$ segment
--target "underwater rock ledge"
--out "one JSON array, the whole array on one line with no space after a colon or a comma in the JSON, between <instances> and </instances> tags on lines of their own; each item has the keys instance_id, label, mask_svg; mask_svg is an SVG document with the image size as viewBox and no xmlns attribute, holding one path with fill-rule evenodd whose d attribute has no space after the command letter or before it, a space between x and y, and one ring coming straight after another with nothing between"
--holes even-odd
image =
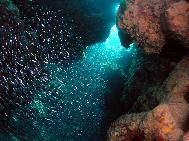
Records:
<instances>
[{"instance_id":1,"label":"underwater rock ledge","mask_svg":"<svg viewBox=\"0 0 189 141\"><path fill-rule=\"evenodd\" d=\"M147 1L143 0L132 0L130 1L122 0L117 15L117 25L121 32L120 37L123 43L127 44L129 41L128 37L138 44L142 52L133 56L131 62L127 79L125 83L125 89L122 94L120 101L124 103L125 114L116 120L109 129L107 135L107 141L142 141L146 140L151 141L189 141L189 97L189 50L189 5L188 1L182 0L177 1L173 0L164 1L164 0Z\"/></svg>"},{"instance_id":2,"label":"underwater rock ledge","mask_svg":"<svg viewBox=\"0 0 189 141\"><path fill-rule=\"evenodd\" d=\"M154 92L160 95L164 95L161 100L161 104L149 111L138 113L132 113L124 115L114 122L110 128L108 132L108 141L134 141L132 140L142 141L146 140L153 141L188 141L188 135L189 127L188 122L189 114L189 98L188 100L189 92L189 72L188 74L189 66L189 56L185 56L172 71L167 79L157 91Z\"/></svg>"},{"instance_id":3,"label":"underwater rock ledge","mask_svg":"<svg viewBox=\"0 0 189 141\"><path fill-rule=\"evenodd\" d=\"M188 57L189 49L189 5L188 1L182 0L177 1L173 0L164 1L164 0L147 1L143 0L132 0L130 1L122 0L117 15L117 25L121 32L120 37L123 43L128 43L128 37L138 44L142 52L134 56L129 67L128 77L125 83L125 89L122 94L122 97L120 101L124 102L124 106L125 114L116 120L111 126L108 131L107 136L107 141L145 141L143 140L152 141L189 141L189 97L189 55Z\"/></svg>"},{"instance_id":4,"label":"underwater rock ledge","mask_svg":"<svg viewBox=\"0 0 189 141\"><path fill-rule=\"evenodd\" d=\"M155 1L147 0L133 0L129 1L125 0L122 0L117 15L117 24L120 30L124 31L130 35L133 40L143 48L146 53L161 53L163 46L167 43L167 39L171 39L176 40L182 43L184 47L189 48L189 30L188 32L189 26L189 5L188 1L182 0L177 1L173 0L167 0L169 1L161 0L153 0ZM127 40L126 38L121 40Z\"/></svg>"}]
</instances>

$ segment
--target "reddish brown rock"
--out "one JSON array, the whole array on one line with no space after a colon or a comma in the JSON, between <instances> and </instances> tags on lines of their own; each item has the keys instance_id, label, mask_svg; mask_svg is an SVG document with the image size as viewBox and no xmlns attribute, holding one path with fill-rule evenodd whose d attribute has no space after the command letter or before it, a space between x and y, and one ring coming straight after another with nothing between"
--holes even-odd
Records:
<instances>
[{"instance_id":1,"label":"reddish brown rock","mask_svg":"<svg viewBox=\"0 0 189 141\"><path fill-rule=\"evenodd\" d=\"M181 59L184 55L183 52L187 53L189 45L189 5L188 1L182 0L178 1L172 0L156 0L152 1L148 0L131 0L127 1L123 0L117 14L117 24L120 29L125 31L143 48L146 53L161 53L154 61L152 56L146 59L151 61L147 64L144 60L140 62L142 67L136 68L134 62L130 67L132 73L128 73L133 76L128 78L128 85L124 94L125 105L127 113L113 123L108 132L108 141L189 141L189 56L184 57L178 64L179 56ZM181 41L182 45L171 46L167 43L173 40L175 44Z\"/></svg>"},{"instance_id":2,"label":"reddish brown rock","mask_svg":"<svg viewBox=\"0 0 189 141\"><path fill-rule=\"evenodd\" d=\"M184 141L189 141L189 132L188 132L184 135L183 140Z\"/></svg>"},{"instance_id":3,"label":"reddish brown rock","mask_svg":"<svg viewBox=\"0 0 189 141\"><path fill-rule=\"evenodd\" d=\"M174 38L180 39L184 45L184 46L189 48L189 3L185 1L179 1L179 2L172 4L168 10L166 11L168 26L169 24L169 30L173 33L175 37Z\"/></svg>"},{"instance_id":4,"label":"reddish brown rock","mask_svg":"<svg viewBox=\"0 0 189 141\"><path fill-rule=\"evenodd\" d=\"M168 105L164 104L161 105L157 106L155 109L148 113L133 114L127 115L124 116L120 118L113 124L108 133L108 141L134 141L132 140L141 141L145 141L143 140L152 141L180 141L183 135L183 131L179 127L178 129L177 123L172 115L172 114Z\"/></svg>"},{"instance_id":5,"label":"reddish brown rock","mask_svg":"<svg viewBox=\"0 0 189 141\"><path fill-rule=\"evenodd\" d=\"M155 93L157 93L160 95L166 95L162 100L161 104L156 107L152 110L148 112L144 112L136 114L136 113L131 114L127 114L121 117L116 121L112 125L108 132L108 141L134 141L132 140L141 141L182 141L186 141L189 139L188 137L189 125L188 121L189 117L189 102L188 98L189 94L189 56L183 59L175 68L171 73L167 80L164 83Z\"/></svg>"},{"instance_id":6,"label":"reddish brown rock","mask_svg":"<svg viewBox=\"0 0 189 141\"><path fill-rule=\"evenodd\" d=\"M183 0L177 3L173 0L152 0L154 1L148 0L135 0L127 1L123 0L117 14L117 24L120 29L125 31L130 34L131 37L142 47L143 47L146 53L160 53L162 49L163 46L165 45L167 36L171 36L176 35L172 38L180 40L186 47L188 47L189 33L189 25L188 21L189 17L189 11L188 13L189 6L188 2L187 2Z\"/></svg>"}]
</instances>

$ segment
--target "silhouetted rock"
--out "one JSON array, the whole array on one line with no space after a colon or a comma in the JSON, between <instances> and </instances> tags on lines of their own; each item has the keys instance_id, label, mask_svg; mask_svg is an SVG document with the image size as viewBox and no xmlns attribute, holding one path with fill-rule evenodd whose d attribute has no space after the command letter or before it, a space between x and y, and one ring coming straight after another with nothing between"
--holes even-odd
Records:
<instances>
[{"instance_id":1,"label":"silhouetted rock","mask_svg":"<svg viewBox=\"0 0 189 141\"><path fill-rule=\"evenodd\" d=\"M20 11L26 16L32 16L32 8L35 9L35 7L39 6L45 8L47 8L54 11L59 11L56 16L62 16L66 17L66 16L75 21L78 27L78 33L82 38L84 42L85 45L91 45L98 42L102 42L105 41L109 34L109 32L111 28L115 22L115 18L116 6L118 5L119 1L120 0L81 0L83 1L75 0L54 0L56 1L48 0L39 0L27 1L13 0L15 4L19 6ZM34 10L35 11L38 9Z\"/></svg>"}]
</instances>

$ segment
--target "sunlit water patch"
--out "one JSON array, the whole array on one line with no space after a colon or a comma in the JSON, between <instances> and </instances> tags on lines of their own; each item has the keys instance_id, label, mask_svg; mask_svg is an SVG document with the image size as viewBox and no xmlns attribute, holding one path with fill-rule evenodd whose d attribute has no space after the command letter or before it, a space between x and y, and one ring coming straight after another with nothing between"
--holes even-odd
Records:
<instances>
[{"instance_id":1,"label":"sunlit water patch","mask_svg":"<svg viewBox=\"0 0 189 141\"><path fill-rule=\"evenodd\" d=\"M118 34L118 30L115 24L111 29L109 37L106 39L105 46L109 49L113 49L114 53L116 53L122 50L123 49L124 49L121 44Z\"/></svg>"}]
</instances>

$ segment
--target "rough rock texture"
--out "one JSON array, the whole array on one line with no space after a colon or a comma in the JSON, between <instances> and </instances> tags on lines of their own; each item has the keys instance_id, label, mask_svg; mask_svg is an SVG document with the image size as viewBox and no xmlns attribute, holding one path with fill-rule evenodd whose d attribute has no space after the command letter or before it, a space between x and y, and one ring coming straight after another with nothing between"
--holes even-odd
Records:
<instances>
[{"instance_id":1,"label":"rough rock texture","mask_svg":"<svg viewBox=\"0 0 189 141\"><path fill-rule=\"evenodd\" d=\"M189 2L183 1L179 1L179 2L172 4L166 12L166 17L169 29L172 34L173 34L174 38L181 40L181 41L184 45L184 46L189 48Z\"/></svg>"},{"instance_id":2,"label":"rough rock texture","mask_svg":"<svg viewBox=\"0 0 189 141\"><path fill-rule=\"evenodd\" d=\"M127 114L121 117L116 121L112 125L108 132L108 141L131 141L133 140L142 141L146 140L151 141L182 141L182 140L186 141L189 139L188 137L189 123L188 125L189 113L189 102L188 98L189 94L189 72L188 74L189 66L189 56L185 56L177 65L164 82L160 88L153 92L163 96L161 99L161 104L149 111L139 113Z\"/></svg>"},{"instance_id":3,"label":"rough rock texture","mask_svg":"<svg viewBox=\"0 0 189 141\"><path fill-rule=\"evenodd\" d=\"M147 111L153 108L159 104L164 95L159 95L155 93L152 91L156 91L161 85L166 78L169 73L174 66L176 62L171 62L171 64L169 60L167 60L157 57L151 56L145 57L147 56L140 57L137 55L133 60L131 63L131 66L129 66L129 75L127 79L128 79L125 83L125 90L123 91L123 95L122 99L124 102L124 107L125 111L130 112L136 112Z\"/></svg>"},{"instance_id":4,"label":"rough rock texture","mask_svg":"<svg viewBox=\"0 0 189 141\"><path fill-rule=\"evenodd\" d=\"M164 141L185 141L189 140L188 130L189 132L189 60L188 51L189 29L189 15L188 11L189 7L188 2L183 0L179 1L169 0L168 1L158 0L153 1L135 0L128 1L122 0L117 15L117 24L123 34L120 34L121 38L127 44L133 40L142 48L143 52L133 56L129 66L128 77L126 78L125 89L121 100L124 104L123 108L126 114L119 118L113 123L108 132L108 141ZM148 53L159 53L157 54L150 54Z\"/></svg>"},{"instance_id":5,"label":"rough rock texture","mask_svg":"<svg viewBox=\"0 0 189 141\"><path fill-rule=\"evenodd\" d=\"M122 96L121 100L124 104L124 108L123 108L125 112L139 112L146 111L150 110L159 104L164 96L165 95L160 95L156 93L152 93L155 91L159 88L166 79L169 74L175 66L182 58L186 53L185 48L183 48L178 51L177 49L178 49L180 45L178 43L172 42L173 45L174 43L174 47L168 48L168 51L165 47L161 54L157 55L152 55L154 54L149 55L145 54L141 48L136 48L135 52L132 51L132 56L129 60L129 62L127 68L127 77L125 80L125 87L122 93L123 96Z\"/></svg>"},{"instance_id":6,"label":"rough rock texture","mask_svg":"<svg viewBox=\"0 0 189 141\"><path fill-rule=\"evenodd\" d=\"M189 6L189 2L182 0L178 2L171 0L152 0L154 1L148 0L134 0L128 1L122 0L120 7L117 14L117 24L119 28L129 34L132 38L135 41L142 47L143 47L146 53L160 53L167 40L168 37L172 36L172 39L181 41L185 47L188 47L189 33Z\"/></svg>"},{"instance_id":7,"label":"rough rock texture","mask_svg":"<svg viewBox=\"0 0 189 141\"><path fill-rule=\"evenodd\" d=\"M188 132L184 135L183 140L184 141L189 141L189 132Z\"/></svg>"}]
</instances>

